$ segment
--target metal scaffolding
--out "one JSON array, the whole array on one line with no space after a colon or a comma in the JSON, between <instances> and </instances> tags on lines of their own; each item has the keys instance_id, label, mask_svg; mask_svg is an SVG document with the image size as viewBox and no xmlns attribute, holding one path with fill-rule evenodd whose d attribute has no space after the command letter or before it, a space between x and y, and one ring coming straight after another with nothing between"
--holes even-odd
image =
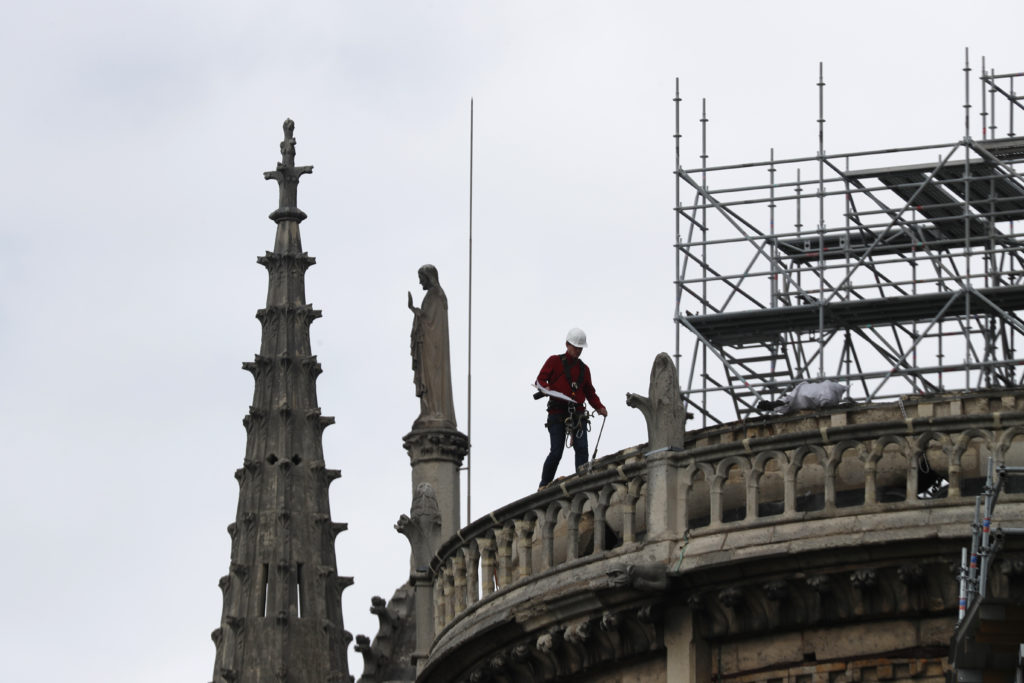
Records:
<instances>
[{"instance_id":1,"label":"metal scaffolding","mask_svg":"<svg viewBox=\"0 0 1024 683\"><path fill-rule=\"evenodd\" d=\"M676 84L676 363L692 410L701 414L704 426L756 415L759 402L779 400L801 382L828 379L847 384L852 401L874 401L910 394L1019 385L1021 376L1014 353L1024 329L1024 236L1015 230L1024 215L1024 143L1014 134L1014 112L1023 107L1013 82L1024 74L996 74L981 62L981 139L970 137L970 65L965 65L964 138L950 143L836 154L824 152L824 83L819 65L819 150L811 157L767 160L713 167L707 165L707 115L701 112L701 166L684 170L679 159L679 90ZM996 137L997 125L1007 127L1004 137ZM689 357L680 352L684 344L692 345Z\"/></svg>"},{"instance_id":2,"label":"metal scaffolding","mask_svg":"<svg viewBox=\"0 0 1024 683\"><path fill-rule=\"evenodd\" d=\"M1024 528L993 526L996 505L1001 493L1021 493L1024 467L996 466L990 457L983 494L975 497L974 521L971 526L971 549L962 548L957 625L951 642L950 659L954 676L951 680L982 683L987 680L1008 680L1011 671L1017 683L1024 682L1024 613L1014 595L1007 594L996 596L990 588L990 579L994 574L995 560L1009 538L1024 536Z\"/></svg>"}]
</instances>

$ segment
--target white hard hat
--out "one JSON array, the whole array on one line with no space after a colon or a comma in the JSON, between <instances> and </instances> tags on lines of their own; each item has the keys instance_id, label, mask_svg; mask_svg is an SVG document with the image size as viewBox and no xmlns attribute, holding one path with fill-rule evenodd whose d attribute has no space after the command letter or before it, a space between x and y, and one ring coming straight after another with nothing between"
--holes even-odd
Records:
<instances>
[{"instance_id":1,"label":"white hard hat","mask_svg":"<svg viewBox=\"0 0 1024 683\"><path fill-rule=\"evenodd\" d=\"M566 338L566 342L574 346L581 348L587 348L587 341L585 332L579 328L573 328L568 331Z\"/></svg>"}]
</instances>

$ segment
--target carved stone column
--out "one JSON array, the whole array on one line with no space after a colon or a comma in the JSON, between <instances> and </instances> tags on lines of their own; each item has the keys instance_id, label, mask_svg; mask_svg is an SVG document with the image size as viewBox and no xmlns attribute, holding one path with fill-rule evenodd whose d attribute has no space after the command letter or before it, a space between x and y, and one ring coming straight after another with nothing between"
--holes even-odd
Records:
<instances>
[{"instance_id":1,"label":"carved stone column","mask_svg":"<svg viewBox=\"0 0 1024 683\"><path fill-rule=\"evenodd\" d=\"M466 596L467 606L471 606L479 600L479 573L480 551L476 544L470 543L463 549L463 553L466 570Z\"/></svg>"},{"instance_id":2,"label":"carved stone column","mask_svg":"<svg viewBox=\"0 0 1024 683\"><path fill-rule=\"evenodd\" d=\"M453 582L454 613L457 615L464 611L467 606L467 574L465 557L461 555L457 554L452 558Z\"/></svg>"},{"instance_id":3,"label":"carved stone column","mask_svg":"<svg viewBox=\"0 0 1024 683\"><path fill-rule=\"evenodd\" d=\"M440 542L453 535L460 527L460 483L459 472L463 459L468 451L468 437L455 429L432 429L428 430L414 430L404 437L403 444L409 454L412 471L412 490L414 494L420 484L429 483L434 492L441 516Z\"/></svg>"},{"instance_id":4,"label":"carved stone column","mask_svg":"<svg viewBox=\"0 0 1024 683\"><path fill-rule=\"evenodd\" d=\"M480 575L481 579L482 595L486 596L494 592L494 584L496 576L496 545L494 539L490 538L478 538L477 541L481 560Z\"/></svg>"},{"instance_id":5,"label":"carved stone column","mask_svg":"<svg viewBox=\"0 0 1024 683\"><path fill-rule=\"evenodd\" d=\"M647 472L647 530L648 538L655 539L674 537L684 528L679 492L678 467L671 461L676 452L672 448L646 456Z\"/></svg>"},{"instance_id":6,"label":"carved stone column","mask_svg":"<svg viewBox=\"0 0 1024 683\"><path fill-rule=\"evenodd\" d=\"M514 524L518 553L518 579L526 578L532 575L533 547L534 520L530 519L525 519L521 520L516 520Z\"/></svg>"},{"instance_id":7,"label":"carved stone column","mask_svg":"<svg viewBox=\"0 0 1024 683\"><path fill-rule=\"evenodd\" d=\"M497 550L498 576L498 588L503 588L509 585L513 582L512 573L512 556L513 530L507 527L495 530Z\"/></svg>"}]
</instances>

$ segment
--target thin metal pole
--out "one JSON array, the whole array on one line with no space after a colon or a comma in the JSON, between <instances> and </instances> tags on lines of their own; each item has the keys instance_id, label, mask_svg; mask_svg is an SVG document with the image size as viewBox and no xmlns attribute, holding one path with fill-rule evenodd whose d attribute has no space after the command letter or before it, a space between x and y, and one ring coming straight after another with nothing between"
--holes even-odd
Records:
<instances>
[{"instance_id":1,"label":"thin metal pole","mask_svg":"<svg viewBox=\"0 0 1024 683\"><path fill-rule=\"evenodd\" d=\"M978 559L980 540L980 522L981 496L976 496L975 501L974 518L971 526L972 532L972 537L968 578L968 593L969 599L977 597L978 591Z\"/></svg>"},{"instance_id":2,"label":"thin metal pole","mask_svg":"<svg viewBox=\"0 0 1024 683\"><path fill-rule=\"evenodd\" d=\"M770 255L771 261L770 271L771 299L771 308L779 307L779 292L778 277L781 266L778 254L778 244L775 238L775 211L776 207L775 196L775 177L776 169L774 165L774 146L770 150L770 162L768 170L769 176L769 231L771 247Z\"/></svg>"},{"instance_id":3,"label":"thin metal pole","mask_svg":"<svg viewBox=\"0 0 1024 683\"><path fill-rule=\"evenodd\" d=\"M966 612L967 602L967 577L968 573L967 560L967 551L966 547L962 547L961 558L961 564L959 580L958 618L958 623L963 620Z\"/></svg>"},{"instance_id":4,"label":"thin metal pole","mask_svg":"<svg viewBox=\"0 0 1024 683\"><path fill-rule=\"evenodd\" d=\"M602 422L597 439L595 444L593 453L590 459L588 467L588 472L592 470L593 463L596 461L597 454L599 445L606 419L606 416L602 416Z\"/></svg>"},{"instance_id":5,"label":"thin metal pole","mask_svg":"<svg viewBox=\"0 0 1024 683\"><path fill-rule=\"evenodd\" d=\"M991 522L993 512L995 488L993 484L993 456L989 456L985 490L984 513L981 532L982 536L980 555L979 578L979 587L978 592L981 599L985 598L987 594L987 578L992 545Z\"/></svg>"},{"instance_id":6,"label":"thin metal pole","mask_svg":"<svg viewBox=\"0 0 1024 683\"><path fill-rule=\"evenodd\" d=\"M970 154L971 148L970 143L971 139L969 122L970 100L970 75L969 48L965 48L964 82L965 86L964 97L965 123L964 151L963 218L965 261L965 288L971 291L974 287L971 280L972 272L971 237L970 214L971 196L970 189L971 179ZM971 312L971 296L966 296L965 301L965 319L970 320ZM964 363L969 365L971 346L969 340L965 347L965 354ZM967 369L964 376L965 388L971 388L970 370Z\"/></svg>"},{"instance_id":7,"label":"thin metal pole","mask_svg":"<svg viewBox=\"0 0 1024 683\"><path fill-rule=\"evenodd\" d=\"M1015 137L1014 123L1015 107L1013 106L1016 102L1016 95L1014 83L1014 77L1010 75L1010 87L1009 126L1010 130L1009 131L1008 137Z\"/></svg>"},{"instance_id":8,"label":"thin metal pole","mask_svg":"<svg viewBox=\"0 0 1024 683\"><path fill-rule=\"evenodd\" d=\"M471 376L472 358L472 263L473 249L472 245L473 209L474 108L474 103L471 97L470 108L470 138L469 171L469 215L468 219L469 227L468 254L468 332L467 355L467 437L468 443L466 464L467 482L467 497L466 501L467 509L467 524L472 521L471 512L471 473L472 429L471 425L472 391L472 381Z\"/></svg>"},{"instance_id":9,"label":"thin metal pole","mask_svg":"<svg viewBox=\"0 0 1024 683\"><path fill-rule=\"evenodd\" d=\"M681 312L682 285L678 282L683 278L680 269L680 246L681 228L679 208L681 203L679 174L680 164L680 111L679 78L675 78L675 95L674 99L675 119L675 165L673 171L675 186L675 209L674 213L675 221L675 279L677 283L675 295L675 312L673 320L673 324L675 331L675 361L677 376L679 376L680 364L680 327L677 320Z\"/></svg>"},{"instance_id":10,"label":"thin metal pole","mask_svg":"<svg viewBox=\"0 0 1024 683\"><path fill-rule=\"evenodd\" d=\"M990 76L987 82L989 86L990 105L989 108L991 112L990 128L992 140L997 137L996 106L996 94L997 90L995 86L994 75L995 77L995 68L991 69Z\"/></svg>"},{"instance_id":11,"label":"thin metal pole","mask_svg":"<svg viewBox=\"0 0 1024 683\"><path fill-rule=\"evenodd\" d=\"M965 140L970 138L969 113L970 108L969 87L970 70L969 59L969 48L965 48L965 64L963 69L964 73L965 83L964 117L964 126L965 124L964 134Z\"/></svg>"},{"instance_id":12,"label":"thin metal pole","mask_svg":"<svg viewBox=\"0 0 1024 683\"><path fill-rule=\"evenodd\" d=\"M702 250L701 257L704 276L701 293L702 305L702 315L707 315L708 311L708 237L709 239L707 220L707 127L706 98L702 98L701 135L701 163L702 167L701 178L701 212ZM706 408L709 389L708 352L707 344L703 344L701 364L702 372L702 397ZM707 426L706 414L703 425Z\"/></svg>"},{"instance_id":13,"label":"thin metal pole","mask_svg":"<svg viewBox=\"0 0 1024 683\"><path fill-rule=\"evenodd\" d=\"M823 63L819 61L819 72L818 91L819 99L818 136L819 140L818 159L819 175L818 198L819 212L818 235L819 239L818 252L818 267L819 289L818 303L819 323L819 378L824 378L825 370L824 362L825 358L824 304L825 294L824 232L825 228L824 201L824 121L824 113L823 98L824 94Z\"/></svg>"},{"instance_id":14,"label":"thin metal pole","mask_svg":"<svg viewBox=\"0 0 1024 683\"><path fill-rule=\"evenodd\" d=\"M984 140L988 138L987 116L987 110L985 92L986 82L985 78L986 72L986 60L984 55L981 61L980 94L980 98L982 110L981 112L982 130L982 139Z\"/></svg>"}]
</instances>

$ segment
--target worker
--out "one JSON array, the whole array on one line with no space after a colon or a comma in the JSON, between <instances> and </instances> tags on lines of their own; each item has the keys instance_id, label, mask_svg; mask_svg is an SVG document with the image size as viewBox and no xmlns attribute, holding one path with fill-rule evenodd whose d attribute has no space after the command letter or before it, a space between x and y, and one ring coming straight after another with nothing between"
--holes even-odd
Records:
<instances>
[{"instance_id":1,"label":"worker","mask_svg":"<svg viewBox=\"0 0 1024 683\"><path fill-rule=\"evenodd\" d=\"M588 448L587 433L589 426L588 414L583 401L588 402L601 416L607 416L607 410L600 400L593 386L590 370L579 357L587 345L586 333L578 328L572 328L567 333L564 354L550 356L544 364L536 380L536 387L549 396L546 425L550 439L550 451L544 463L539 488L544 488L553 480L568 438L575 452L575 465L577 470L588 462ZM559 394L566 398L559 398L551 394Z\"/></svg>"}]
</instances>

